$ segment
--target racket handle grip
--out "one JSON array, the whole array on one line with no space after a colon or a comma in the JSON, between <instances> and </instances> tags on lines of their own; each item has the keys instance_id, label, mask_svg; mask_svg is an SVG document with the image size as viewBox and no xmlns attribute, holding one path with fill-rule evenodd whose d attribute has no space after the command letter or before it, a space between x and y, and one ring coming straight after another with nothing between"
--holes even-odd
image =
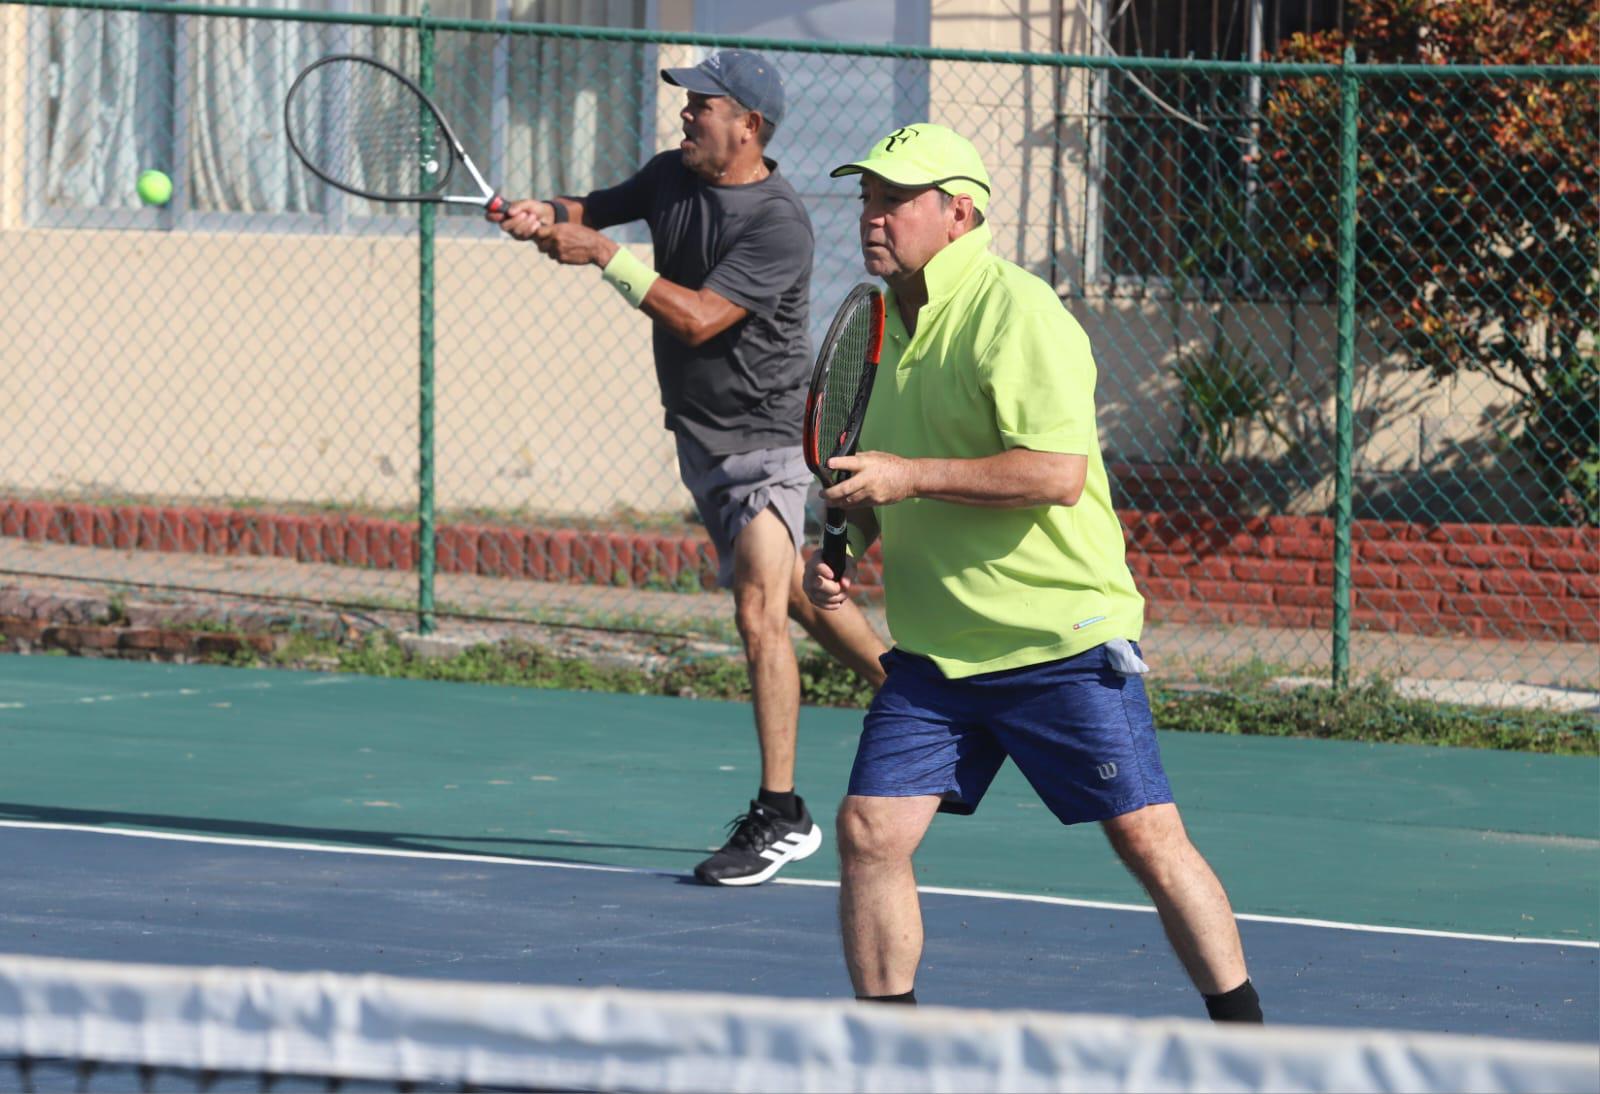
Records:
<instances>
[{"instance_id":1,"label":"racket handle grip","mask_svg":"<svg viewBox=\"0 0 1600 1094\"><path fill-rule=\"evenodd\" d=\"M490 198L485 207L486 214L503 214L509 208L509 202L501 195L497 193Z\"/></svg>"},{"instance_id":2,"label":"racket handle grip","mask_svg":"<svg viewBox=\"0 0 1600 1094\"><path fill-rule=\"evenodd\" d=\"M848 539L846 521L842 511L830 508L826 512L822 542L822 560L828 566L836 581L841 580L845 571Z\"/></svg>"}]
</instances>

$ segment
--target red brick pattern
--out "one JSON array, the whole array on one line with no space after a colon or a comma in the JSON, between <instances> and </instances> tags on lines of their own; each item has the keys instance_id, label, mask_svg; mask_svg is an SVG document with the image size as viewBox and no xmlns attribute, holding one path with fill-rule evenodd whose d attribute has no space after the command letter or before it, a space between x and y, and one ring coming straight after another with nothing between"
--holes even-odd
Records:
<instances>
[{"instance_id":1,"label":"red brick pattern","mask_svg":"<svg viewBox=\"0 0 1600 1094\"><path fill-rule=\"evenodd\" d=\"M1486 524L1423 524L1357 520L1352 529L1353 626L1401 633L1600 642L1600 529ZM1127 534L1129 563L1155 621L1244 624L1321 628L1332 624L1333 521L1325 517L1239 517L1127 510L1120 513ZM189 507L111 506L0 499L0 535L39 541L121 549L262 556L383 569L415 569L420 553L415 522L340 515L296 515ZM437 570L522 580L683 590L715 587L715 554L704 536L445 524L436 533ZM881 590L880 560L875 549L861 568L858 582L869 596Z\"/></svg>"},{"instance_id":2,"label":"red brick pattern","mask_svg":"<svg viewBox=\"0 0 1600 1094\"><path fill-rule=\"evenodd\" d=\"M1352 526L1352 625L1359 629L1429 635L1600 642L1600 529L1486 524L1431 524L1362 520ZM1331 592L1334 580L1333 522L1330 518L1289 516L1244 518L1122 511L1129 542L1129 565L1148 600L1149 619L1176 622L1208 622L1320 628L1332 625Z\"/></svg>"},{"instance_id":3,"label":"red brick pattern","mask_svg":"<svg viewBox=\"0 0 1600 1094\"><path fill-rule=\"evenodd\" d=\"M144 601L94 593L73 593L0 586L0 652L30 652L55 649L86 656L109 656L128 659L191 661L238 654L269 655L289 641L279 608L259 607L224 597L189 599L181 604L163 600ZM296 613L293 631L344 642L360 635L370 621L336 612L306 608Z\"/></svg>"}]
</instances>

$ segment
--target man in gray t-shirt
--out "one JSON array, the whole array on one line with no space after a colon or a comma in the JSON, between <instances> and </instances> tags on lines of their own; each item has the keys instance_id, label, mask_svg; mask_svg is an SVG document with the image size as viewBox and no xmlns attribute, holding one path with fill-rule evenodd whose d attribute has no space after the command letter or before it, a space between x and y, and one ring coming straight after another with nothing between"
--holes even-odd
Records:
<instances>
[{"instance_id":1,"label":"man in gray t-shirt","mask_svg":"<svg viewBox=\"0 0 1600 1094\"><path fill-rule=\"evenodd\" d=\"M640 219L648 223L656 251L656 273L678 286L711 292L747 312L743 319L696 344L659 322L653 329L653 346L667 428L690 437L711 455L724 455L799 445L811 357L808 333L809 291L814 238L810 221L796 192L769 159L763 177L744 184L710 184L685 166L682 151L661 152L622 185L590 193L584 200L584 223L599 229Z\"/></svg>"},{"instance_id":2,"label":"man in gray t-shirt","mask_svg":"<svg viewBox=\"0 0 1600 1094\"><path fill-rule=\"evenodd\" d=\"M764 151L783 113L783 90L776 69L761 54L726 49L691 68L663 69L662 78L687 92L680 148L659 154L621 184L585 196L519 201L490 219L564 265L598 265L604 279L653 320L653 350L667 428L676 436L680 471L719 554L719 583L734 590L736 620L747 657L761 760L760 789L723 848L696 867L696 877L709 884L756 885L820 847L821 831L794 790L794 762L799 704L799 673L787 621L795 618L828 651L875 686L882 682L884 644L858 609L825 613L813 607L801 589L805 498L811 480L799 448L811 351L807 335L813 234L803 203ZM649 224L656 263L650 268L599 230L636 219Z\"/></svg>"}]
</instances>

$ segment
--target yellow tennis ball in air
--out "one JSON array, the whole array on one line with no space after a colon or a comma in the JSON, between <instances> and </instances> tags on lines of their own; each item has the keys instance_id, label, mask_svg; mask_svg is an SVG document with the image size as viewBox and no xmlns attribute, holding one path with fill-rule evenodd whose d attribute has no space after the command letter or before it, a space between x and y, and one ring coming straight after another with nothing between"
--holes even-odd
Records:
<instances>
[{"instance_id":1,"label":"yellow tennis ball in air","mask_svg":"<svg viewBox=\"0 0 1600 1094\"><path fill-rule=\"evenodd\" d=\"M169 176L158 170L144 170L138 177L136 188L139 196L145 203L153 205L164 205L170 200L173 192L173 184Z\"/></svg>"}]
</instances>

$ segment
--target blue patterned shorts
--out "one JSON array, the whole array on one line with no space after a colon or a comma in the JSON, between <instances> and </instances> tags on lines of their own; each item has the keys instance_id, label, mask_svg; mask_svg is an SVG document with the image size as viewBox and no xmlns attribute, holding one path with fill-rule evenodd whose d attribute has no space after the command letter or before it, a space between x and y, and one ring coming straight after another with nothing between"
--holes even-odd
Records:
<instances>
[{"instance_id":1,"label":"blue patterned shorts","mask_svg":"<svg viewBox=\"0 0 1600 1094\"><path fill-rule=\"evenodd\" d=\"M848 790L851 795L890 797L933 795L942 797L941 812L972 814L1008 756L1014 760L1037 794L1063 824L1098 821L1174 799L1160 759L1150 708L1142 677L1115 672L1103 646L1066 659L953 680L947 679L930 659L893 649L881 658L889 676L867 713Z\"/></svg>"}]
</instances>

